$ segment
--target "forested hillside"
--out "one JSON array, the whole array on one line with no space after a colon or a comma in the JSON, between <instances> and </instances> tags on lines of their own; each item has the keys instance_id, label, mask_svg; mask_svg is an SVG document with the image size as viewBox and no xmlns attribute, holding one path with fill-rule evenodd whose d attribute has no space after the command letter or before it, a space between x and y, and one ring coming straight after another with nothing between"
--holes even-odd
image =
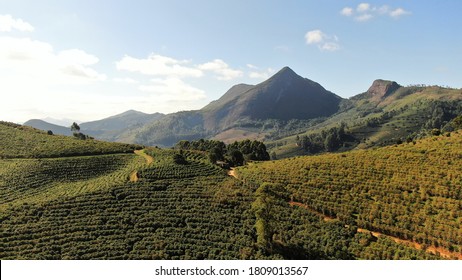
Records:
<instances>
[{"instance_id":1,"label":"forested hillside","mask_svg":"<svg viewBox=\"0 0 462 280\"><path fill-rule=\"evenodd\" d=\"M427 137L431 129L437 129L444 132L449 132L455 129L448 123L455 117L462 114L462 90L434 86L414 85L403 87L391 81L377 80L372 85L369 90L342 102L341 107L338 113L326 119L313 120L309 122L290 122L285 125L281 123L271 125L278 128L268 134L265 142L272 152L276 153L279 158L301 155L315 154L321 152L342 151L384 146Z\"/></svg>"}]
</instances>

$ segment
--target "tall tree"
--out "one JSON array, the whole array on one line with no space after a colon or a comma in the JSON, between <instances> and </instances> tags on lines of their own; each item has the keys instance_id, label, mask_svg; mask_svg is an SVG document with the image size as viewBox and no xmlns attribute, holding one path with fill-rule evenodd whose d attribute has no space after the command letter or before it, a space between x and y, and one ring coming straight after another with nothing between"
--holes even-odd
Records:
<instances>
[{"instance_id":1,"label":"tall tree","mask_svg":"<svg viewBox=\"0 0 462 280\"><path fill-rule=\"evenodd\" d=\"M76 122L73 122L72 126L71 124L71 131L75 133L79 133L80 131L80 127Z\"/></svg>"}]
</instances>

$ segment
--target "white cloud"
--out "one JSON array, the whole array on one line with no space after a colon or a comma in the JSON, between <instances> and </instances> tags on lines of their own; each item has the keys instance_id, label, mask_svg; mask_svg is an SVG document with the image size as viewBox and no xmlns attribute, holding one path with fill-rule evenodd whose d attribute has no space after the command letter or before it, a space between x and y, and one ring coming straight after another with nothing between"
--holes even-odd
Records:
<instances>
[{"instance_id":1,"label":"white cloud","mask_svg":"<svg viewBox=\"0 0 462 280\"><path fill-rule=\"evenodd\" d=\"M258 69L258 67L254 65L250 64L246 64L247 67L251 69Z\"/></svg>"},{"instance_id":2,"label":"white cloud","mask_svg":"<svg viewBox=\"0 0 462 280\"><path fill-rule=\"evenodd\" d=\"M350 7L346 7L342 9L340 13L345 16L351 16L353 13L353 9Z\"/></svg>"},{"instance_id":3,"label":"white cloud","mask_svg":"<svg viewBox=\"0 0 462 280\"><path fill-rule=\"evenodd\" d=\"M228 64L226 64L223 60L219 59L215 59L215 60L200 65L197 67L201 70L214 72L214 73L218 74L217 79L225 81L234 79L243 76L243 72L239 70L231 69Z\"/></svg>"},{"instance_id":4,"label":"white cloud","mask_svg":"<svg viewBox=\"0 0 462 280\"><path fill-rule=\"evenodd\" d=\"M306 43L309 44L314 44L321 43L324 39L327 36L320 30L314 30L307 32L305 35Z\"/></svg>"},{"instance_id":5,"label":"white cloud","mask_svg":"<svg viewBox=\"0 0 462 280\"><path fill-rule=\"evenodd\" d=\"M86 67L82 65L75 64L73 65L66 65L64 66L60 69L62 73L73 76L91 79L92 80L99 80L101 81L106 80L106 75L102 74L100 74L96 71L93 69Z\"/></svg>"},{"instance_id":6,"label":"white cloud","mask_svg":"<svg viewBox=\"0 0 462 280\"><path fill-rule=\"evenodd\" d=\"M26 38L0 37L0 69L15 79L29 82L33 81L38 82L42 85L69 84L80 84L98 80L105 80L106 76L89 67L95 64L99 61L97 57L77 49L66 50L56 53L51 45L47 43Z\"/></svg>"},{"instance_id":7,"label":"white cloud","mask_svg":"<svg viewBox=\"0 0 462 280\"><path fill-rule=\"evenodd\" d=\"M320 30L314 30L307 32L305 35L306 44L311 45L317 45L320 50L325 51L329 51L331 52L336 51L340 49L340 45L338 43L338 37L335 35L331 36L324 33Z\"/></svg>"},{"instance_id":8,"label":"white cloud","mask_svg":"<svg viewBox=\"0 0 462 280\"><path fill-rule=\"evenodd\" d=\"M0 32L10 32L14 30L31 32L34 31L34 27L29 23L19 18L15 19L10 15L0 15Z\"/></svg>"},{"instance_id":9,"label":"white cloud","mask_svg":"<svg viewBox=\"0 0 462 280\"><path fill-rule=\"evenodd\" d=\"M58 53L58 57L63 63L75 65L77 64L84 65L91 65L95 64L99 62L99 59L95 56L78 49L72 49L68 50L62 51Z\"/></svg>"},{"instance_id":10,"label":"white cloud","mask_svg":"<svg viewBox=\"0 0 462 280\"><path fill-rule=\"evenodd\" d=\"M0 92L4 100L0 105L0 119L19 122L32 118L43 118L49 116L63 118L67 116L72 117L78 114L87 115L97 115L98 109L93 106L90 111L86 111L93 101L93 94L84 99L81 93L93 87L101 86L97 81L105 80L106 76L97 72L93 67L99 59L81 50L72 50L56 52L50 44L28 38L0 37ZM79 62L68 57L72 53L76 54L83 60Z\"/></svg>"},{"instance_id":11,"label":"white cloud","mask_svg":"<svg viewBox=\"0 0 462 280\"><path fill-rule=\"evenodd\" d=\"M398 8L394 10L389 13L391 17L396 18L406 15L408 15L412 13L401 8Z\"/></svg>"},{"instance_id":12,"label":"white cloud","mask_svg":"<svg viewBox=\"0 0 462 280\"><path fill-rule=\"evenodd\" d=\"M259 70L258 66L254 68L251 68L254 70L249 73L249 77L253 79L267 80L265 79L267 79L275 73L275 70L272 68L268 68L264 70Z\"/></svg>"},{"instance_id":13,"label":"white cloud","mask_svg":"<svg viewBox=\"0 0 462 280\"><path fill-rule=\"evenodd\" d=\"M199 77L203 76L203 72L199 69L192 67L187 66L187 64L190 64L190 61L184 60L181 61L173 58L156 54L151 54L148 58L142 59L135 58L127 55L122 58L121 60L116 62L116 68L119 70L124 70L132 72L137 72L145 75L160 76L192 77Z\"/></svg>"},{"instance_id":14,"label":"white cloud","mask_svg":"<svg viewBox=\"0 0 462 280\"><path fill-rule=\"evenodd\" d=\"M165 102L168 101L191 101L200 100L205 98L205 92L186 83L180 79L175 77L169 77L165 79L151 79L152 84L146 85L141 85L138 87L141 91L153 93L156 97Z\"/></svg>"},{"instance_id":15,"label":"white cloud","mask_svg":"<svg viewBox=\"0 0 462 280\"><path fill-rule=\"evenodd\" d=\"M368 12L366 11L370 10L370 4L368 3L361 3L358 5L356 10L359 12Z\"/></svg>"},{"instance_id":16,"label":"white cloud","mask_svg":"<svg viewBox=\"0 0 462 280\"><path fill-rule=\"evenodd\" d=\"M411 12L407 11L402 8L398 7L399 8L392 9L387 5L383 5L379 7L370 5L369 3L360 3L355 10L350 7L344 7L339 13L347 17L353 17L356 21L360 22L364 22L368 21L377 16L388 16L394 18L398 18L402 16L411 14Z\"/></svg>"}]
</instances>

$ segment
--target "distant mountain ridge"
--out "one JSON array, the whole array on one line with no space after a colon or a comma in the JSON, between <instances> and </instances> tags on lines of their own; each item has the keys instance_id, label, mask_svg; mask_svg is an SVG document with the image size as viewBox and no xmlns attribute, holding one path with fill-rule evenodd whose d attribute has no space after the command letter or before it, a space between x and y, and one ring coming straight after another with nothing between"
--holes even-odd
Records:
<instances>
[{"instance_id":1,"label":"distant mountain ridge","mask_svg":"<svg viewBox=\"0 0 462 280\"><path fill-rule=\"evenodd\" d=\"M348 131L350 142L343 148L366 147L393 143L414 135L419 135L421 130L443 127L449 119L462 113L462 89L453 89L435 86L401 86L396 81L376 79L366 91L348 99L344 99L324 88L318 83L300 76L288 67L285 67L265 81L256 85L238 84L232 87L222 96L199 110L185 111L168 114L148 114L132 110L100 120L80 124L83 133L88 134L98 139L165 147L172 146L180 140L196 140L200 138L215 139L226 142L248 139L264 141L278 154L289 156L302 153L295 137L316 133L320 134L324 130L345 125ZM51 126L36 122L29 125L45 130L51 130L55 133L71 133L68 128Z\"/></svg>"},{"instance_id":2,"label":"distant mountain ridge","mask_svg":"<svg viewBox=\"0 0 462 280\"><path fill-rule=\"evenodd\" d=\"M47 131L51 130L54 134L67 136L71 136L72 134L70 127L66 127L50 123L43 120L37 119L31 119L24 123L23 125L28 126L45 131Z\"/></svg>"},{"instance_id":3,"label":"distant mountain ridge","mask_svg":"<svg viewBox=\"0 0 462 280\"><path fill-rule=\"evenodd\" d=\"M157 113L149 114L133 110L129 110L120 114L99 120L80 124L81 128L85 133L103 140L122 142L133 142L129 134L135 134L136 129L140 128L147 124L163 117L165 114Z\"/></svg>"},{"instance_id":4,"label":"distant mountain ridge","mask_svg":"<svg viewBox=\"0 0 462 280\"><path fill-rule=\"evenodd\" d=\"M82 132L98 139L110 141L123 142L132 142L132 140L128 134L134 134L134 130L143 126L148 123L152 122L164 116L164 114L158 113L149 114L134 110L129 110L120 114L108 117L103 119L79 124ZM23 124L29 126L46 131L50 130L55 134L69 136L73 135L70 128L53 124L45 121L44 120L32 119Z\"/></svg>"}]
</instances>

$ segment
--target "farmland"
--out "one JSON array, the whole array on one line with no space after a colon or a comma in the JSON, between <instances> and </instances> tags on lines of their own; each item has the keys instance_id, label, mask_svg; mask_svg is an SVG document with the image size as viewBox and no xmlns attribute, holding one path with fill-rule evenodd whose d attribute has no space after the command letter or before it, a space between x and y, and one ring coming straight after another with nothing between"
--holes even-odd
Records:
<instances>
[{"instance_id":1,"label":"farmland","mask_svg":"<svg viewBox=\"0 0 462 280\"><path fill-rule=\"evenodd\" d=\"M148 148L136 153L118 149L125 144L96 143L62 137L62 145L44 149L48 141L57 141L54 135L40 135L34 145L43 151L38 158L30 157L30 151L4 150L0 162L0 259L424 259L457 258L461 247L461 187L462 133L456 132L449 137L439 136L403 145L372 150L287 159L279 161L256 162L234 169L236 178L227 175L226 171L210 163L207 153L202 151ZM68 153L71 145L80 145L78 151L91 151L95 145L106 146L106 152L87 155ZM445 248L450 254L432 254L425 250L431 247ZM6 147L13 147L17 137L2 136ZM424 244L419 248L393 238ZM3 132L9 133L13 126L5 126ZM25 134L38 132L19 128ZM131 180L131 174L136 174L136 180ZM180 154L183 161L176 161Z\"/></svg>"},{"instance_id":2,"label":"farmland","mask_svg":"<svg viewBox=\"0 0 462 280\"><path fill-rule=\"evenodd\" d=\"M413 143L407 143L390 147L336 154L327 154L319 156L293 158L279 161L252 164L235 170L238 177L248 184L258 185L268 181L284 186L290 201L301 203L316 212L342 221L349 225L383 233L387 235L416 242L425 246L442 247L460 257L462 249L462 201L462 134L457 132L450 136L436 136Z\"/></svg>"}]
</instances>

